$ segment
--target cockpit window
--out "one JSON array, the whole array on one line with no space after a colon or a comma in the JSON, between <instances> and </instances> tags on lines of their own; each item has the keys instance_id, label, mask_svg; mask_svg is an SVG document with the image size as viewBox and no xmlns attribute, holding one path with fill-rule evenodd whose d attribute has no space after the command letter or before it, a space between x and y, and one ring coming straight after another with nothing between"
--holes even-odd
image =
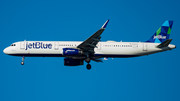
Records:
<instances>
[{"instance_id":1,"label":"cockpit window","mask_svg":"<svg viewBox=\"0 0 180 101\"><path fill-rule=\"evenodd\" d=\"M16 44L12 44L9 46L16 46Z\"/></svg>"}]
</instances>

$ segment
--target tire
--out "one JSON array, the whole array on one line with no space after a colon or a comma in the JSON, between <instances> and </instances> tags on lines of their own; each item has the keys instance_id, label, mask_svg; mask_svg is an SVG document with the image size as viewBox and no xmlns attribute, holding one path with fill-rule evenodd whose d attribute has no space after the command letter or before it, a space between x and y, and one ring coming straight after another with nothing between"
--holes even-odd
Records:
<instances>
[{"instance_id":1,"label":"tire","mask_svg":"<svg viewBox=\"0 0 180 101\"><path fill-rule=\"evenodd\" d=\"M86 67L89 71L91 69L91 65L89 64L88 63Z\"/></svg>"},{"instance_id":2,"label":"tire","mask_svg":"<svg viewBox=\"0 0 180 101\"><path fill-rule=\"evenodd\" d=\"M22 60L21 65L24 65L24 62Z\"/></svg>"}]
</instances>

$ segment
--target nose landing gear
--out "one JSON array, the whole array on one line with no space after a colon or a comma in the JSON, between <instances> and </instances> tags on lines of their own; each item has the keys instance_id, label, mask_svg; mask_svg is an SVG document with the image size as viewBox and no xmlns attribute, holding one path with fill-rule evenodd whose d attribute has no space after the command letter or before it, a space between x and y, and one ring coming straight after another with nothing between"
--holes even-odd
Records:
<instances>
[{"instance_id":1,"label":"nose landing gear","mask_svg":"<svg viewBox=\"0 0 180 101\"><path fill-rule=\"evenodd\" d=\"M24 65L24 61L25 57L23 55L21 65Z\"/></svg>"}]
</instances>

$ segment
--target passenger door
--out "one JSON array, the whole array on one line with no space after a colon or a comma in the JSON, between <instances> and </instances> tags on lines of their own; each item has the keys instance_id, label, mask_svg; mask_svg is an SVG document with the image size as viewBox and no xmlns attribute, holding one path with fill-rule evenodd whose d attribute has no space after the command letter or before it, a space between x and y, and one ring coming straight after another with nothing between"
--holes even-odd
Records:
<instances>
[{"instance_id":1,"label":"passenger door","mask_svg":"<svg viewBox=\"0 0 180 101\"><path fill-rule=\"evenodd\" d=\"M25 49L25 45L26 41L22 41L20 44L20 49Z\"/></svg>"},{"instance_id":2,"label":"passenger door","mask_svg":"<svg viewBox=\"0 0 180 101\"><path fill-rule=\"evenodd\" d=\"M147 43L143 43L143 51L147 51Z\"/></svg>"}]
</instances>

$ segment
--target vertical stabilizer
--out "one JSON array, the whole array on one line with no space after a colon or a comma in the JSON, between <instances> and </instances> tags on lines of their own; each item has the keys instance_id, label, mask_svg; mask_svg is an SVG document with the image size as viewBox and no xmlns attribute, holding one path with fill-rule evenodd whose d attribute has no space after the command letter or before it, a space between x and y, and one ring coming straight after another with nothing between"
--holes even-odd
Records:
<instances>
[{"instance_id":1,"label":"vertical stabilizer","mask_svg":"<svg viewBox=\"0 0 180 101\"><path fill-rule=\"evenodd\" d=\"M169 40L170 33L172 28L173 22L173 21L168 20L166 21L165 21L159 29L155 32L151 38L147 41L145 42L159 43L161 43L167 40L168 38Z\"/></svg>"}]
</instances>

